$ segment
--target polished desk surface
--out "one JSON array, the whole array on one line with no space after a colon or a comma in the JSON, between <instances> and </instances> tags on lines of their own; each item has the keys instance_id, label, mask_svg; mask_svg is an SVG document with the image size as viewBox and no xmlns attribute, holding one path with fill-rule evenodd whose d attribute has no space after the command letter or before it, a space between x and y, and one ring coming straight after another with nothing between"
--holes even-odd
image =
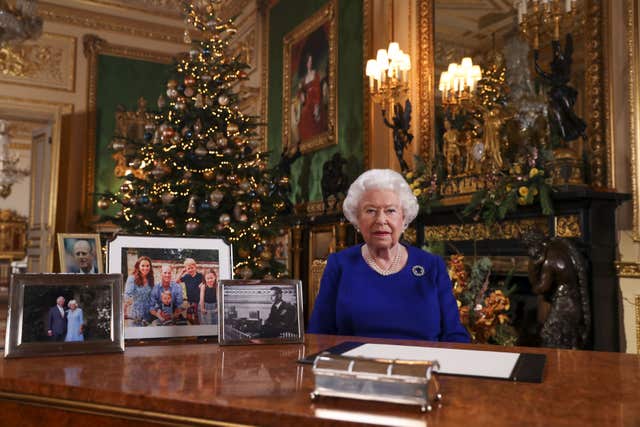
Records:
<instances>
[{"instance_id":1,"label":"polished desk surface","mask_svg":"<svg viewBox=\"0 0 640 427\"><path fill-rule=\"evenodd\" d=\"M124 354L109 354L0 360L0 408L10 408L27 416L23 404L62 409L83 414L128 416L130 420L183 424L293 426L332 425L487 426L517 425L572 426L640 426L640 356L617 353L464 345L312 335L306 335L304 344L237 346L222 347L212 343L128 346ZM444 396L441 407L423 415L416 406L323 397L313 403L309 396L314 384L311 366L296 364L297 359L343 341L354 341L539 353L547 354L543 383L538 384L440 375L441 390Z\"/></svg>"}]
</instances>

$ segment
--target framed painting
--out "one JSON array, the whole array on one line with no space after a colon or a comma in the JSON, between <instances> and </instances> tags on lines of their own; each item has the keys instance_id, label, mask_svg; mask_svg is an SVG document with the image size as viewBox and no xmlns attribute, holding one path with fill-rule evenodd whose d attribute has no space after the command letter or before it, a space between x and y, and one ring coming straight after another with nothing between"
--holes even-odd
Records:
<instances>
[{"instance_id":1,"label":"framed painting","mask_svg":"<svg viewBox=\"0 0 640 427\"><path fill-rule=\"evenodd\" d=\"M57 233L60 264L60 271L63 273L73 273L96 274L104 272L102 258L102 253L99 234L77 234Z\"/></svg>"},{"instance_id":2,"label":"framed painting","mask_svg":"<svg viewBox=\"0 0 640 427\"><path fill-rule=\"evenodd\" d=\"M283 68L282 125L284 151L294 150L297 146L303 154L337 144L336 132L337 128L336 99L337 18L336 8L333 1L329 1L324 7L300 24L284 37L283 46Z\"/></svg>"},{"instance_id":3,"label":"framed painting","mask_svg":"<svg viewBox=\"0 0 640 427\"><path fill-rule=\"evenodd\" d=\"M125 339L185 337L183 336L218 336L218 311L217 294L218 280L232 279L232 246L220 238L168 237L120 235L108 244L108 273L121 273L125 279L123 309Z\"/></svg>"},{"instance_id":4,"label":"framed painting","mask_svg":"<svg viewBox=\"0 0 640 427\"><path fill-rule=\"evenodd\" d=\"M66 355L124 351L122 312L122 276L118 274L14 274L11 280L9 302L9 314L5 344L5 357L18 357L52 355Z\"/></svg>"},{"instance_id":5,"label":"framed painting","mask_svg":"<svg viewBox=\"0 0 640 427\"><path fill-rule=\"evenodd\" d=\"M278 279L276 280L222 280L218 289L220 335L219 333L218 338L220 345L236 344L303 343L303 324L302 283L298 280Z\"/></svg>"}]
</instances>

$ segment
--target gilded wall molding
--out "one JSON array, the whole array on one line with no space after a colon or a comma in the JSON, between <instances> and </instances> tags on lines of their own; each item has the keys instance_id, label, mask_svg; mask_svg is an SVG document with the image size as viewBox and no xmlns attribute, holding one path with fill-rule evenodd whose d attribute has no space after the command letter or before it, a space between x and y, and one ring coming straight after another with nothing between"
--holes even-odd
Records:
<instances>
[{"instance_id":1,"label":"gilded wall molding","mask_svg":"<svg viewBox=\"0 0 640 427\"><path fill-rule=\"evenodd\" d=\"M550 234L549 226L547 218L532 218L534 219L512 220L503 221L499 223L495 223L489 226L483 223L474 223L454 224L438 226L425 226L424 228L426 241L461 241L486 240L520 239L525 232L532 229L536 229L545 234Z\"/></svg>"},{"instance_id":2,"label":"gilded wall molding","mask_svg":"<svg viewBox=\"0 0 640 427\"><path fill-rule=\"evenodd\" d=\"M585 76L586 82L587 118L588 128L587 132L591 150L591 186L598 188L604 188L608 186L611 180L608 176L609 162L610 157L607 151L611 149L606 137L607 130L604 123L607 105L604 101L607 97L607 85L604 84L603 77L605 70L605 62L603 58L603 26L605 26L603 15L605 11L603 6L604 0L586 1L586 9L585 34L587 39L585 46L586 50L585 67L588 71Z\"/></svg>"},{"instance_id":3,"label":"gilded wall molding","mask_svg":"<svg viewBox=\"0 0 640 427\"><path fill-rule=\"evenodd\" d=\"M555 231L555 235L558 237L571 238L575 238L582 237L580 219L578 215L567 215L565 216L560 216L554 217Z\"/></svg>"},{"instance_id":4,"label":"gilded wall molding","mask_svg":"<svg viewBox=\"0 0 640 427\"><path fill-rule=\"evenodd\" d=\"M220 19L227 20L236 17L238 17L252 0L225 0L220 8Z\"/></svg>"},{"instance_id":5,"label":"gilded wall molding","mask_svg":"<svg viewBox=\"0 0 640 427\"><path fill-rule=\"evenodd\" d=\"M419 155L424 159L430 158L432 149L431 143L434 139L434 115L435 111L434 96L434 57L433 53L434 39L433 0L419 0L418 9L418 36L419 58L418 62L419 82L419 97L420 119L419 130L420 134L419 151Z\"/></svg>"},{"instance_id":6,"label":"gilded wall molding","mask_svg":"<svg viewBox=\"0 0 640 427\"><path fill-rule=\"evenodd\" d=\"M75 88L75 60L77 39L71 36L49 33L44 33L37 41L0 47L0 82L22 85L30 87L42 87L73 92Z\"/></svg>"},{"instance_id":7,"label":"gilded wall molding","mask_svg":"<svg viewBox=\"0 0 640 427\"><path fill-rule=\"evenodd\" d=\"M269 91L268 87L269 75L269 60L268 56L269 40L269 21L270 7L267 0L259 0L258 8L262 25L261 46L261 68L260 66L261 78L260 93L261 101L260 114L262 119L266 124L268 121L268 101ZM260 140L260 150L264 152L268 151L267 130L267 126L261 126L257 129Z\"/></svg>"},{"instance_id":8,"label":"gilded wall molding","mask_svg":"<svg viewBox=\"0 0 640 427\"><path fill-rule=\"evenodd\" d=\"M366 77L363 81L362 94L363 92L363 118L362 125L363 161L363 167L365 170L369 168L369 161L371 154L371 139L370 131L372 124L370 91ZM373 31L372 18L372 0L362 0L362 18L363 28L362 32L363 48L363 64L366 64L368 59L373 57L372 46Z\"/></svg>"},{"instance_id":9,"label":"gilded wall molding","mask_svg":"<svg viewBox=\"0 0 640 427\"><path fill-rule=\"evenodd\" d=\"M181 19L182 11L182 0L84 0L85 3L108 6L124 10L144 12L145 13L172 18Z\"/></svg>"},{"instance_id":10,"label":"gilded wall molding","mask_svg":"<svg viewBox=\"0 0 640 427\"><path fill-rule=\"evenodd\" d=\"M176 23L179 27L175 27L144 21L112 16L113 15L102 14L85 10L60 6L48 3L42 3L39 7L39 13L43 20L52 22L61 23L94 30L101 30L114 32L144 38L179 44L183 43L183 35L184 29L181 21Z\"/></svg>"},{"instance_id":11,"label":"gilded wall molding","mask_svg":"<svg viewBox=\"0 0 640 427\"><path fill-rule=\"evenodd\" d=\"M95 35L88 34L83 37L83 51L87 59L88 80L87 85L87 125L86 164L82 196L83 217L87 225L95 220L93 212L96 165L95 159L96 153L96 116L98 71L97 67L98 55L108 55L168 64L173 63L174 57L163 52L151 51L120 45L111 44Z\"/></svg>"},{"instance_id":12,"label":"gilded wall molding","mask_svg":"<svg viewBox=\"0 0 640 427\"><path fill-rule=\"evenodd\" d=\"M616 262L615 265L617 277L636 278L640 278L640 263L630 262Z\"/></svg>"},{"instance_id":13,"label":"gilded wall molding","mask_svg":"<svg viewBox=\"0 0 640 427\"><path fill-rule=\"evenodd\" d=\"M630 141L630 162L632 195L633 225L633 237L634 241L640 241L640 183L638 163L640 159L640 80L638 76L640 69L640 30L638 27L640 24L640 6L637 0L626 0L627 20L626 24L627 46L627 57L629 62L628 77L628 100L629 116L628 123L630 131L629 137Z\"/></svg>"}]
</instances>

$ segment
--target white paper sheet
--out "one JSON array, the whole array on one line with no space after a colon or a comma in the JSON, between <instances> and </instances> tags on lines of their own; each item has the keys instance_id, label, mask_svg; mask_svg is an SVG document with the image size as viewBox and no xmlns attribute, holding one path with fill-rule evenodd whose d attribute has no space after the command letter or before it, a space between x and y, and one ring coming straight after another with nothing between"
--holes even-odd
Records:
<instances>
[{"instance_id":1,"label":"white paper sheet","mask_svg":"<svg viewBox=\"0 0 640 427\"><path fill-rule=\"evenodd\" d=\"M509 379L520 354L516 353L470 350L436 348L382 344L364 344L342 354L346 356L389 359L431 361L437 360L440 366L439 373L449 374Z\"/></svg>"}]
</instances>

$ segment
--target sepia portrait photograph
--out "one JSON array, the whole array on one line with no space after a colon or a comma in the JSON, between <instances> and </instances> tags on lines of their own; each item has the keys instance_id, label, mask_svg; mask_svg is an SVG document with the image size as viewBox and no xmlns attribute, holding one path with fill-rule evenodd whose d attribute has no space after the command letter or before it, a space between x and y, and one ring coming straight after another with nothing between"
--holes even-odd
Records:
<instances>
[{"instance_id":1,"label":"sepia portrait photograph","mask_svg":"<svg viewBox=\"0 0 640 427\"><path fill-rule=\"evenodd\" d=\"M93 350L104 351L117 351L119 347L114 337L121 334L121 317L119 312L114 312L114 308L119 308L121 301L121 275L98 274L89 276L54 274L20 274L13 277L11 285L10 320L6 342L6 348L10 353L19 349L20 355L33 355L24 353L45 354L88 353Z\"/></svg>"},{"instance_id":2,"label":"sepia portrait photograph","mask_svg":"<svg viewBox=\"0 0 640 427\"><path fill-rule=\"evenodd\" d=\"M102 260L102 255L100 242L100 238L98 234L70 234L58 233L58 245L60 261L60 272L65 273L97 274L104 272Z\"/></svg>"},{"instance_id":3,"label":"sepia portrait photograph","mask_svg":"<svg viewBox=\"0 0 640 427\"><path fill-rule=\"evenodd\" d=\"M219 290L220 344L275 343L302 342L303 337L301 281L296 280L227 280L221 282Z\"/></svg>"},{"instance_id":4,"label":"sepia portrait photograph","mask_svg":"<svg viewBox=\"0 0 640 427\"><path fill-rule=\"evenodd\" d=\"M218 334L218 315L217 292L219 279L229 278L231 270L230 247L219 239L179 238L122 236L109 244L109 272L122 272L124 280L124 317L126 338L155 338L189 336L214 336ZM131 239L124 244L118 244L126 237Z\"/></svg>"}]
</instances>

